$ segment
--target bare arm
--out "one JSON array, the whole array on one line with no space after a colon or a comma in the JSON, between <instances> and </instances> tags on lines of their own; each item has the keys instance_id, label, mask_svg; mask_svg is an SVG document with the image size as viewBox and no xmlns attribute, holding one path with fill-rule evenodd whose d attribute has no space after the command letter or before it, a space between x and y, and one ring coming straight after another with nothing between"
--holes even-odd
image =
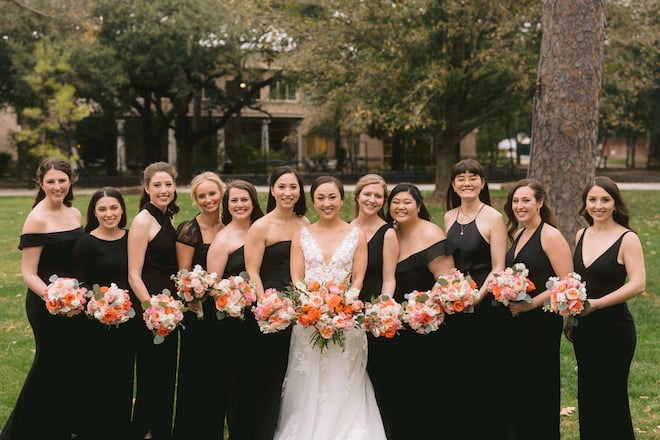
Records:
<instances>
[{"instance_id":1,"label":"bare arm","mask_svg":"<svg viewBox=\"0 0 660 440\"><path fill-rule=\"evenodd\" d=\"M357 289L362 289L365 274L368 262L368 253L366 237L362 231L359 231L358 236L358 242L353 259L351 279L351 286Z\"/></svg>"},{"instance_id":2,"label":"bare arm","mask_svg":"<svg viewBox=\"0 0 660 440\"><path fill-rule=\"evenodd\" d=\"M392 296L394 295L396 284L395 274L399 253L399 246L396 232L392 229L388 229L384 236L383 251L383 281L380 293Z\"/></svg>"},{"instance_id":3,"label":"bare arm","mask_svg":"<svg viewBox=\"0 0 660 440\"><path fill-rule=\"evenodd\" d=\"M301 245L301 237L300 230L297 230L293 235L291 243L290 260L290 271L291 279L294 285L299 281L304 281L305 271L304 256Z\"/></svg>"},{"instance_id":4,"label":"bare arm","mask_svg":"<svg viewBox=\"0 0 660 440\"><path fill-rule=\"evenodd\" d=\"M220 277L222 277L228 260L227 244L224 239L224 235L221 230L212 242L208 251L206 264L208 272L215 272Z\"/></svg>"},{"instance_id":5,"label":"bare arm","mask_svg":"<svg viewBox=\"0 0 660 440\"><path fill-rule=\"evenodd\" d=\"M44 295L47 285L38 275L38 266L43 248L43 246L37 246L33 247L28 247L23 249L21 263L21 272L23 280L29 289L41 297Z\"/></svg>"},{"instance_id":6,"label":"bare arm","mask_svg":"<svg viewBox=\"0 0 660 440\"><path fill-rule=\"evenodd\" d=\"M266 228L258 220L248 230L244 247L245 261L246 270L250 278L250 280L254 282L256 286L257 298L264 294L264 290L263 283L260 277L261 266L265 249L265 240Z\"/></svg>"},{"instance_id":7,"label":"bare arm","mask_svg":"<svg viewBox=\"0 0 660 440\"><path fill-rule=\"evenodd\" d=\"M493 274L504 269L505 265L506 253L508 241L506 226L505 222L501 214L498 212L490 221L491 228L489 237L491 262L492 268L479 290L480 295L477 303L481 301L487 294L487 290L488 280L493 277Z\"/></svg>"},{"instance_id":8,"label":"bare arm","mask_svg":"<svg viewBox=\"0 0 660 440\"><path fill-rule=\"evenodd\" d=\"M142 272L144 264L146 250L149 242L150 229L149 214L143 215L138 214L133 221L129 230L127 246L128 250L128 279L130 287L141 302L149 300L151 295L142 279Z\"/></svg>"}]
</instances>

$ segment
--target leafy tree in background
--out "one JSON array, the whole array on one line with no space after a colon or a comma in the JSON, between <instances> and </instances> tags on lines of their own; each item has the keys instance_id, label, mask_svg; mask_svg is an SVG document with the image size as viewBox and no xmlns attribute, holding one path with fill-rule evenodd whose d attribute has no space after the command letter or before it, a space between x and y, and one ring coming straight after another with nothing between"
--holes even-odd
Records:
<instances>
[{"instance_id":1,"label":"leafy tree in background","mask_svg":"<svg viewBox=\"0 0 660 440\"><path fill-rule=\"evenodd\" d=\"M299 82L315 101L331 109L330 114L341 114L343 128L356 133L365 129L399 138L425 133L431 135L435 153L435 190L441 194L448 183L450 166L458 159L459 142L467 134L484 122L504 113L511 112L520 101L530 98L536 61L540 15L535 1L469 2L454 0L440 2L425 0L356 2L345 0L324 0L315 2L294 2L293 10L297 18L287 30L299 45L289 59L288 72L298 72ZM398 153L394 150L393 161L395 167Z\"/></svg>"},{"instance_id":2,"label":"leafy tree in background","mask_svg":"<svg viewBox=\"0 0 660 440\"><path fill-rule=\"evenodd\" d=\"M38 160L49 157L61 157L73 160L78 159L72 153L74 124L88 115L88 106L76 99L74 86L66 82L66 77L71 71L68 52L49 39L45 38L36 43L33 56L35 60L32 72L26 75L24 79L39 100L39 106L27 107L22 110L22 129L14 135L20 147L25 148L31 156Z\"/></svg>"}]
</instances>

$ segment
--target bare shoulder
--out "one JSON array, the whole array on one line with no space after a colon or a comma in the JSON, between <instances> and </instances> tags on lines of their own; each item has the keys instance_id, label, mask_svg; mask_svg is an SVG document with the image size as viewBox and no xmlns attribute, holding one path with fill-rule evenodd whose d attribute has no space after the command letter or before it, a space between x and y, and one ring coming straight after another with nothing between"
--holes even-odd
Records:
<instances>
[{"instance_id":1,"label":"bare shoulder","mask_svg":"<svg viewBox=\"0 0 660 440\"><path fill-rule=\"evenodd\" d=\"M48 222L46 218L38 205L29 212L23 225L22 233L42 233L46 231L46 227Z\"/></svg>"},{"instance_id":2,"label":"bare shoulder","mask_svg":"<svg viewBox=\"0 0 660 440\"><path fill-rule=\"evenodd\" d=\"M424 221L420 229L420 233L424 240L435 243L436 242L445 239L446 235L440 227L434 223L430 221Z\"/></svg>"},{"instance_id":3,"label":"bare shoulder","mask_svg":"<svg viewBox=\"0 0 660 440\"><path fill-rule=\"evenodd\" d=\"M500 211L499 211L495 208L489 205L484 205L482 212L482 215L488 219L489 220L497 221L501 221L504 222L504 217Z\"/></svg>"},{"instance_id":4,"label":"bare shoulder","mask_svg":"<svg viewBox=\"0 0 660 440\"><path fill-rule=\"evenodd\" d=\"M622 247L623 246L633 249L633 248L637 248L641 249L642 248L641 243L641 241L638 235L634 231L630 231L630 232L623 235L622 243Z\"/></svg>"}]
</instances>

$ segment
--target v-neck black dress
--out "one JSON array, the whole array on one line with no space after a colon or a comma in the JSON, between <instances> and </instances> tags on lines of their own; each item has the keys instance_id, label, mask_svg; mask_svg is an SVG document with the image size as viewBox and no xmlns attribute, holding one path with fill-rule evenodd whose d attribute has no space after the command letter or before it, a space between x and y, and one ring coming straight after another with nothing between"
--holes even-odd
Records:
<instances>
[{"instance_id":1,"label":"v-neck black dress","mask_svg":"<svg viewBox=\"0 0 660 440\"><path fill-rule=\"evenodd\" d=\"M0 434L1 440L68 439L79 430L79 417L71 415L81 397L81 388L71 382L72 372L82 365L84 349L80 344L85 317L81 315L70 318L50 315L42 298L28 288L25 303L28 320L32 328L35 342L35 355L14 408ZM38 266L38 275L47 285L51 275L55 274L62 277L73 277L72 254L73 248L78 239L84 232L81 227L72 230L59 232L23 234L20 238L19 249L31 247L43 246Z\"/></svg>"},{"instance_id":2,"label":"v-neck black dress","mask_svg":"<svg viewBox=\"0 0 660 440\"><path fill-rule=\"evenodd\" d=\"M636 345L636 326L625 302L613 306L598 310L584 317L578 317L578 325L573 330L573 344L578 366L578 395L580 430L580 440L588 440L609 438L614 439L635 439L629 406L628 389L629 372ZM599 298L621 287L626 281L627 273L624 265L618 263L617 258L624 235L631 231L625 231L616 242L586 268L582 256L584 232L579 240L574 253L574 268L581 276L586 285L588 298Z\"/></svg>"},{"instance_id":3,"label":"v-neck black dress","mask_svg":"<svg viewBox=\"0 0 660 440\"><path fill-rule=\"evenodd\" d=\"M509 328L504 328L499 337L509 345L509 364L507 369L501 371L510 371L510 425L518 439L560 439L560 345L563 326L563 318L553 313L545 312L540 307L509 319ZM545 223L541 223L524 246L514 255L521 234L519 234L506 254L506 266L510 267L517 263L524 263L529 271L529 277L537 289L528 293L533 297L543 292L548 278L556 275L549 259L542 247L540 234Z\"/></svg>"},{"instance_id":4,"label":"v-neck black dress","mask_svg":"<svg viewBox=\"0 0 660 440\"><path fill-rule=\"evenodd\" d=\"M141 440L149 430L155 439L170 439L172 431L177 363L178 331L171 332L160 345L153 344L153 334L143 323L137 356L136 369L136 393L133 414L133 435ZM163 289L169 289L175 296L175 285L170 276L177 273L177 265L175 245L177 234L169 216L150 203L147 203L144 208L161 224L161 229L147 245L142 273L142 278L150 294L153 295L162 293ZM139 318L143 312L140 306Z\"/></svg>"}]
</instances>

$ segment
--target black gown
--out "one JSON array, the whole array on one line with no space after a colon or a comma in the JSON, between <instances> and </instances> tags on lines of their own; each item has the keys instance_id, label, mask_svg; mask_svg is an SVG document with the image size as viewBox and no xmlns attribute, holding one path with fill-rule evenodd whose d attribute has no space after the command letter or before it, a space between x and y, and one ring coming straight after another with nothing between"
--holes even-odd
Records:
<instances>
[{"instance_id":1,"label":"black gown","mask_svg":"<svg viewBox=\"0 0 660 440\"><path fill-rule=\"evenodd\" d=\"M518 439L560 439L560 344L563 325L563 318L554 313L544 312L540 307L508 319L508 327L498 334L499 338L508 342L509 354L509 365L505 371L511 372L509 378L509 418L510 428ZM551 264L541 245L541 231L545 223L541 223L515 257L514 253L521 234L519 234L506 254L506 266L510 267L517 263L524 263L529 271L529 277L537 289L528 293L533 297L546 290L545 285L549 277L556 276Z\"/></svg>"},{"instance_id":2,"label":"black gown","mask_svg":"<svg viewBox=\"0 0 660 440\"><path fill-rule=\"evenodd\" d=\"M492 366L502 364L501 351L497 349L498 342L495 338L508 313L505 307L492 306L493 296L489 293L474 309L474 313L468 314L462 313L445 316L446 347L448 355L446 361L448 370L458 371L465 380L448 381L445 390L457 414L468 414L472 412L476 402L487 411L480 411L471 423L459 424L447 424L444 433L449 438L498 440L506 438L506 427L504 416L502 397L506 394L505 384L500 375L493 371ZM476 218L469 223L462 225L455 221L447 232L447 239L452 246L455 267L466 276L470 276L480 289L492 269L491 250L490 245L483 237L477 227Z\"/></svg>"},{"instance_id":3,"label":"black gown","mask_svg":"<svg viewBox=\"0 0 660 440\"><path fill-rule=\"evenodd\" d=\"M85 349L79 343L86 319L81 315L69 318L52 315L47 311L44 301L36 294L28 289L26 297L26 310L28 319L32 328L35 342L35 353L33 361L14 408L0 434L1 440L22 440L45 439L51 440L70 439L72 434L78 431L79 416L74 413L80 408L78 407L83 385L62 385L62 380L66 381L71 378L71 372L81 366ZM43 246L38 266L38 275L47 285L51 275L55 274L62 277L73 277L72 264L72 251L77 239L84 234L82 227L74 230L50 233L21 234L19 249L24 249L30 247Z\"/></svg>"},{"instance_id":4,"label":"black gown","mask_svg":"<svg viewBox=\"0 0 660 440\"><path fill-rule=\"evenodd\" d=\"M160 345L153 344L153 332L142 322L141 333L138 343L136 369L136 391L132 423L134 437L141 440L149 429L156 440L170 439L172 430L177 362L178 331L171 332ZM160 294L166 288L175 296L175 286L170 276L177 273L177 263L175 245L177 235L169 216L148 202L144 208L160 223L161 229L148 244L145 254L142 277L150 295ZM143 309L139 307L138 317L142 317Z\"/></svg>"},{"instance_id":5,"label":"black gown","mask_svg":"<svg viewBox=\"0 0 660 440\"><path fill-rule=\"evenodd\" d=\"M173 438L183 440L189 439L222 438L224 430L224 419L228 392L219 379L224 376L219 369L226 359L217 347L222 338L213 300L209 298L202 303L204 315L203 319L199 319L194 311L184 312L183 330L179 335L180 339L176 407ZM191 270L198 264L206 271L209 243L204 243L200 226L196 218L180 224L177 229L177 241L194 248Z\"/></svg>"},{"instance_id":6,"label":"black gown","mask_svg":"<svg viewBox=\"0 0 660 440\"><path fill-rule=\"evenodd\" d=\"M604 439L608 438L620 440L634 439L634 433L629 406L628 391L628 382L629 372L636 345L636 326L625 302L613 306L598 310L584 317L578 317L578 324L573 330L573 344L578 366L578 395L580 430L580 440ZM627 275L625 267L616 261L623 237L627 231L608 249L586 268L582 259L583 233L574 252L574 270L581 275L586 285L588 298L599 298L619 288L625 283Z\"/></svg>"},{"instance_id":7,"label":"black gown","mask_svg":"<svg viewBox=\"0 0 660 440\"><path fill-rule=\"evenodd\" d=\"M288 363L289 346L291 334L291 326L282 331L268 334L261 334L255 319L252 317L252 326L251 345L254 359L251 363L250 374L253 379L256 393L255 397L254 426L256 432L254 438L261 440L272 440L276 429L279 415L282 386ZM290 270L290 255L291 241L280 241L265 247L260 274L264 290L272 288L283 290L291 283Z\"/></svg>"},{"instance_id":8,"label":"black gown","mask_svg":"<svg viewBox=\"0 0 660 440\"><path fill-rule=\"evenodd\" d=\"M129 437L132 407L134 370L136 348L134 342L140 331L140 317L137 316L118 326L107 326L92 318L87 319L86 338L89 342L85 346L86 356L84 370L86 379L84 389L89 392L82 407L90 409L83 418L84 429L77 438L93 440L97 439L112 440ZM106 241L87 233L79 239L73 251L74 275L89 290L95 284L107 286L114 282L119 288L128 290L134 310L137 310L138 300L130 290L128 280L127 231L121 239ZM112 423L104 423L103 420L112 420ZM90 386L96 382L98 386Z\"/></svg>"},{"instance_id":9,"label":"black gown","mask_svg":"<svg viewBox=\"0 0 660 440\"><path fill-rule=\"evenodd\" d=\"M442 438L443 424L439 422L439 414L446 414L447 403L444 397L444 386L447 372L443 366L444 345L446 341L443 327L427 335L421 335L406 326L398 335L387 341L382 355L388 359L387 369L381 377L389 386L383 387L379 404L388 440L401 440ZM448 240L442 240L421 251L411 255L398 263L396 269L396 278L395 299L400 303L406 301L404 295L414 290L426 291L431 289L436 280L434 274L429 271L428 264L437 257L452 255Z\"/></svg>"}]
</instances>

